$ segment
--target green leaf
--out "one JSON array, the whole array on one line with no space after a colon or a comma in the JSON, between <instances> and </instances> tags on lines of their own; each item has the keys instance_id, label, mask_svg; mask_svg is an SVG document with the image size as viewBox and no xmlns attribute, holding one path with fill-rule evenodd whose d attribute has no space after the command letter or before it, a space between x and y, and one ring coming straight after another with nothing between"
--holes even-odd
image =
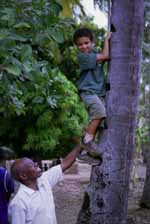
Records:
<instances>
[{"instance_id":1,"label":"green leaf","mask_svg":"<svg viewBox=\"0 0 150 224\"><path fill-rule=\"evenodd\" d=\"M9 35L9 39L23 42L27 41L27 38L21 36L16 34L10 33Z\"/></svg>"},{"instance_id":2,"label":"green leaf","mask_svg":"<svg viewBox=\"0 0 150 224\"><path fill-rule=\"evenodd\" d=\"M4 8L2 13L4 14L1 16L1 20L6 21L7 21L12 24L13 24L13 23L15 16L15 10L11 8Z\"/></svg>"},{"instance_id":3,"label":"green leaf","mask_svg":"<svg viewBox=\"0 0 150 224\"><path fill-rule=\"evenodd\" d=\"M14 25L14 28L18 29L23 28L29 28L27 29L31 28L30 24L25 22L21 22L19 23Z\"/></svg>"},{"instance_id":4,"label":"green leaf","mask_svg":"<svg viewBox=\"0 0 150 224\"><path fill-rule=\"evenodd\" d=\"M39 68L45 66L49 65L48 64L48 62L46 61L40 61L42 62L38 62L35 67L35 68Z\"/></svg>"},{"instance_id":5,"label":"green leaf","mask_svg":"<svg viewBox=\"0 0 150 224\"><path fill-rule=\"evenodd\" d=\"M32 102L38 104L42 104L44 102L44 98L40 96L38 96L34 98Z\"/></svg>"},{"instance_id":6,"label":"green leaf","mask_svg":"<svg viewBox=\"0 0 150 224\"><path fill-rule=\"evenodd\" d=\"M32 65L30 61L25 61L23 64L24 67L26 72L28 73L28 72L32 71Z\"/></svg>"},{"instance_id":7,"label":"green leaf","mask_svg":"<svg viewBox=\"0 0 150 224\"><path fill-rule=\"evenodd\" d=\"M56 3L53 3L50 7L50 12L57 15L57 17L62 10L63 10L63 8L60 4L55 2Z\"/></svg>"},{"instance_id":8,"label":"green leaf","mask_svg":"<svg viewBox=\"0 0 150 224\"><path fill-rule=\"evenodd\" d=\"M8 34L2 31L0 33L0 40L1 40L5 39L8 35Z\"/></svg>"},{"instance_id":9,"label":"green leaf","mask_svg":"<svg viewBox=\"0 0 150 224\"><path fill-rule=\"evenodd\" d=\"M48 33L51 37L52 38L57 42L59 43L63 43L64 41L64 36L62 32L61 31L53 30L49 30Z\"/></svg>"},{"instance_id":10,"label":"green leaf","mask_svg":"<svg viewBox=\"0 0 150 224\"><path fill-rule=\"evenodd\" d=\"M18 66L14 65L8 65L8 66L4 68L7 72L16 76L19 76L21 74L21 70Z\"/></svg>"},{"instance_id":11,"label":"green leaf","mask_svg":"<svg viewBox=\"0 0 150 224\"><path fill-rule=\"evenodd\" d=\"M50 106L52 108L56 108L57 107L57 103L56 99L55 99L50 96L48 97L47 98L47 102Z\"/></svg>"},{"instance_id":12,"label":"green leaf","mask_svg":"<svg viewBox=\"0 0 150 224\"><path fill-rule=\"evenodd\" d=\"M21 49L21 53L20 51L21 55L21 59L22 61L26 60L30 60L28 59L32 57L32 47L29 45L24 45Z\"/></svg>"}]
</instances>

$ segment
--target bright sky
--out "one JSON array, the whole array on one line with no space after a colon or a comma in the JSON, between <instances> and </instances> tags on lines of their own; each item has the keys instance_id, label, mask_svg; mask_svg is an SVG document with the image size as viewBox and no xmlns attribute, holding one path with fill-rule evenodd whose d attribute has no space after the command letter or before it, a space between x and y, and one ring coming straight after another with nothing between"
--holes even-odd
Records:
<instances>
[{"instance_id":1,"label":"bright sky","mask_svg":"<svg viewBox=\"0 0 150 224\"><path fill-rule=\"evenodd\" d=\"M97 6L95 9L93 2L93 0L82 0L81 2L85 9L87 15L92 16L94 16L94 21L100 28L103 27L107 28L107 19L106 15L102 12L100 10Z\"/></svg>"}]
</instances>

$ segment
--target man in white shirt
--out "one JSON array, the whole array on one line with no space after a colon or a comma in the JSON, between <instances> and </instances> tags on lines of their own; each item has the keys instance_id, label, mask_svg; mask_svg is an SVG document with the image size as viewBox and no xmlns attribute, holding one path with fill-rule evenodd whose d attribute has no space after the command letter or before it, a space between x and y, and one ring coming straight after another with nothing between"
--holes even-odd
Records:
<instances>
[{"instance_id":1,"label":"man in white shirt","mask_svg":"<svg viewBox=\"0 0 150 224\"><path fill-rule=\"evenodd\" d=\"M46 172L42 173L37 163L33 162L31 159L27 158L17 159L12 165L11 171L14 178L21 183L18 191L16 195L13 199L10 205L10 212L12 224L57 224L56 218L54 201L53 196L52 189L57 183L63 179L63 172L71 166L75 159L82 149L81 145L77 145L72 152L69 153L67 157L63 160L60 165L55 166L51 168Z\"/></svg>"}]
</instances>

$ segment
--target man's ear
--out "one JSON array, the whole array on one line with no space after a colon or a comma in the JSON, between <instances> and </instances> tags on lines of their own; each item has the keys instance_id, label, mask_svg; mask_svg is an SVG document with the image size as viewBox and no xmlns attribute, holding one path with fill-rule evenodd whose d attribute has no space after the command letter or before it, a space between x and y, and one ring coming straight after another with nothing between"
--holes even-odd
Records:
<instances>
[{"instance_id":1,"label":"man's ear","mask_svg":"<svg viewBox=\"0 0 150 224\"><path fill-rule=\"evenodd\" d=\"M25 173L21 173L19 176L20 180L23 181L27 180L28 177L27 176Z\"/></svg>"}]
</instances>

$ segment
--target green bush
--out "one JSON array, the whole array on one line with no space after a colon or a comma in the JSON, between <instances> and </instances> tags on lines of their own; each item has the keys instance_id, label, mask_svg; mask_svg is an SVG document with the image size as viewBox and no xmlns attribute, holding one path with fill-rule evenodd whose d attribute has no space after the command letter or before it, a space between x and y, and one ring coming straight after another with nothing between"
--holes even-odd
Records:
<instances>
[{"instance_id":1,"label":"green bush","mask_svg":"<svg viewBox=\"0 0 150 224\"><path fill-rule=\"evenodd\" d=\"M62 155L72 148L73 144L72 138L75 136L80 136L82 127L87 120L87 116L84 107L80 102L75 85L67 79L58 66L62 61L62 56L61 49L62 45L70 39L74 29L74 21L70 19L59 18L59 14L63 7L55 1L41 0L32 1L32 0L10 0L0 2L0 75L0 141L1 145L6 145L12 148L21 156L26 154L29 155L43 157L53 157Z\"/></svg>"}]
</instances>

